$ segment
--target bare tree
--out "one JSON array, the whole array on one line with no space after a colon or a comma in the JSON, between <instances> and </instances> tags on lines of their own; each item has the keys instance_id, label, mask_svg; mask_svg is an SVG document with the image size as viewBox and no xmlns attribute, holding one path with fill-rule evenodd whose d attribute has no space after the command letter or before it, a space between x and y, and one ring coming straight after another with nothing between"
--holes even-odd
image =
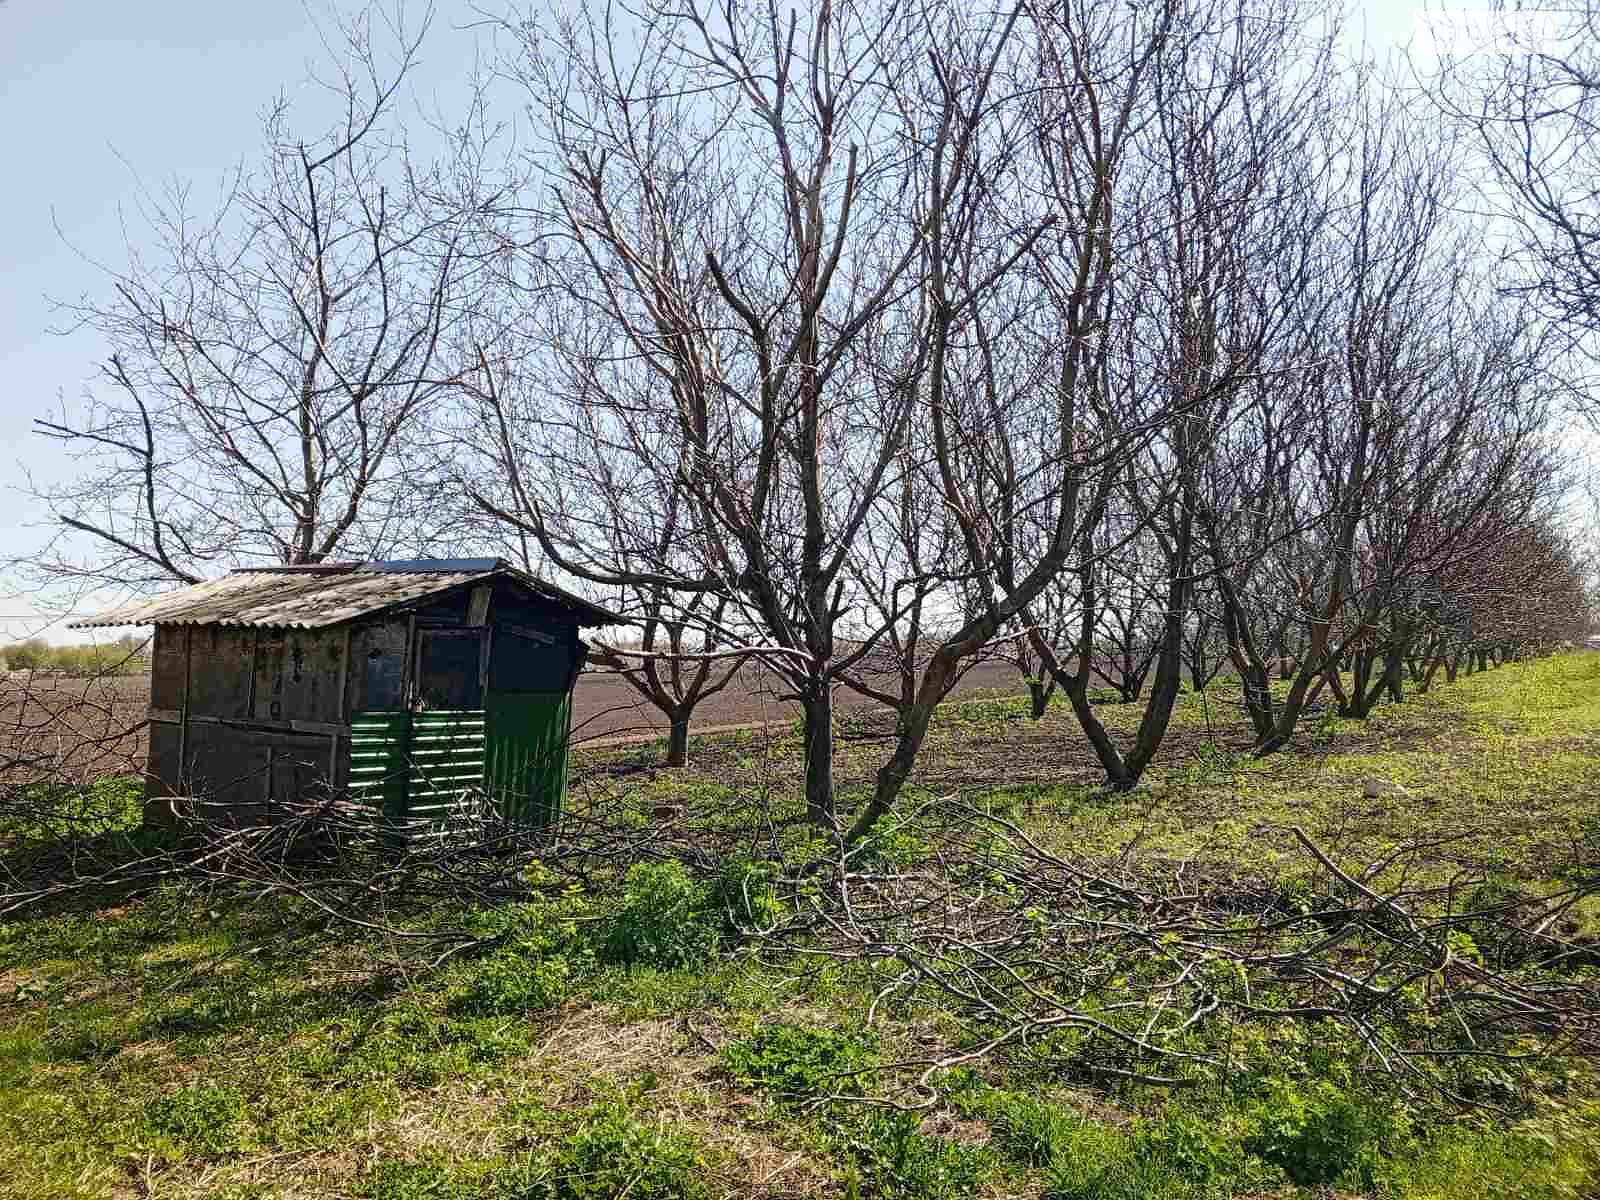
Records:
<instances>
[{"instance_id":1,"label":"bare tree","mask_svg":"<svg viewBox=\"0 0 1600 1200\"><path fill-rule=\"evenodd\" d=\"M1428 87L1450 117L1472 134L1499 187L1480 191L1480 201L1493 206L1501 230L1510 230L1519 276L1501 281L1506 290L1530 298L1565 334L1569 346L1593 361L1600 353L1600 177L1600 5L1594 0L1564 0L1532 7L1496 0L1478 40L1484 47L1465 57L1446 56ZM1594 394L1579 386L1572 395L1593 413Z\"/></svg>"},{"instance_id":2,"label":"bare tree","mask_svg":"<svg viewBox=\"0 0 1600 1200\"><path fill-rule=\"evenodd\" d=\"M447 351L467 284L470 214L446 202L442 171L413 162L396 121L399 90L415 63L430 20L373 7L345 25L335 73L320 90L336 114L320 135L301 137L286 99L273 104L264 121L265 159L234 177L214 212L195 212L187 186L149 200L145 212L154 244L129 247L129 265L111 272L111 294L62 306L73 322L96 330L111 347L99 381L81 404L36 426L76 456L82 474L71 484L36 489L52 512L58 535L27 567L44 582L76 577L95 584L142 587L170 581L193 582L215 566L251 562L312 563L340 554L369 557L452 544L451 514L419 428L430 407L448 395L458 372Z\"/></svg>"},{"instance_id":3,"label":"bare tree","mask_svg":"<svg viewBox=\"0 0 1600 1200\"><path fill-rule=\"evenodd\" d=\"M1126 704L1138 702L1164 643L1166 612L1161 548L1148 529L1140 528L1139 516L1128 514L1122 520L1127 532L1108 529L1102 537L1122 548L1109 560L1104 580L1104 595L1093 639L1096 650L1096 671Z\"/></svg>"},{"instance_id":4,"label":"bare tree","mask_svg":"<svg viewBox=\"0 0 1600 1200\"><path fill-rule=\"evenodd\" d=\"M976 609L931 652L913 704L903 714L896 749L876 774L873 795L846 835L849 842L863 837L888 813L910 772L934 711L965 662L1015 623L1036 630L1030 607L1079 556L1078 569L1093 569L1093 532L1141 435L1104 405L1110 301L1117 275L1118 221L1113 201L1132 130L1146 113L1148 74L1175 21L1176 5L1141 6L1086 1L1030 11L1032 42L1015 69L1032 90L1037 166L1022 171L1018 184L1041 196L1060 217L1017 240L1018 252L984 237L977 219L987 203L944 204L945 180L959 181L959 163L947 176L938 157L928 177L928 305L933 318L925 374L932 451L943 502L959 526ZM1031 274L1007 284L1011 265L1019 253L1027 253ZM987 179L979 196L1003 194ZM1035 636L1034 648L1043 658L1048 648ZM1037 288L1048 303L1031 302Z\"/></svg>"},{"instance_id":5,"label":"bare tree","mask_svg":"<svg viewBox=\"0 0 1600 1200\"><path fill-rule=\"evenodd\" d=\"M1155 59L1152 110L1137 142L1137 161L1127 174L1122 207L1133 214L1123 243L1114 354L1097 389L1110 423L1136 436L1137 455L1123 466L1094 527L1086 531L1078 569L1081 631L1067 655L1036 637L1035 648L1062 688L1112 787L1132 788L1160 749L1179 691L1194 588L1203 568L1197 520L1202 508L1201 483L1241 394L1258 373L1293 311L1294 279L1305 271L1300 227L1281 214L1292 207L1303 144L1320 116L1328 39L1307 36L1312 14L1292 3L1278 6L1271 22L1241 5L1221 2L1184 12ZM1120 675L1127 679L1152 670L1148 702L1130 747L1121 748L1095 712L1088 693L1100 627L1130 623L1139 602L1123 593L1135 576L1158 595L1157 618ZM1147 559L1129 550L1149 541L1157 551ZM1251 271L1261 261L1274 264L1271 272Z\"/></svg>"},{"instance_id":6,"label":"bare tree","mask_svg":"<svg viewBox=\"0 0 1600 1200\"><path fill-rule=\"evenodd\" d=\"M1330 143L1328 160L1344 168L1329 215L1307 241L1319 270L1293 310L1298 326L1275 361L1273 382L1248 389L1229 454L1214 477L1203 520L1229 650L1263 754L1287 744L1303 709L1325 685L1349 714L1369 712L1382 687L1396 695L1408 631L1399 607L1426 563L1469 552L1497 495L1507 495L1542 423L1543 403L1523 322L1474 309L1465 248L1470 234L1456 226L1449 207L1456 170L1449 142L1399 108L1392 94L1363 81L1345 108L1345 151ZM1293 642L1295 669L1281 702L1268 687L1274 656L1282 667ZM1340 665L1356 666L1355 693L1344 693Z\"/></svg>"},{"instance_id":7,"label":"bare tree","mask_svg":"<svg viewBox=\"0 0 1600 1200\"><path fill-rule=\"evenodd\" d=\"M971 25L947 7L846 3L799 14L650 6L638 15L638 44L625 50L602 14L585 10L547 35L529 25L503 30L515 43L504 69L529 95L548 133L540 150L552 173L548 312L560 315L539 339L562 382L538 419L551 439L584 428L568 479L622 474L631 501L683 494L686 558L629 565L581 533L590 499L543 472L526 471L512 504L481 495L482 506L529 534L556 566L601 587L655 587L679 598L712 591L729 600L719 635L760 651L803 710L807 801L813 820L833 822L832 686L875 649L885 625L841 631L853 606L851 556L869 516L893 491L918 396L914 385L929 342L917 314L928 224L961 196L976 126L988 121L986 68L1005 45L1016 17ZM962 53L981 70L918 92L939 58L940 47L974 39ZM908 189L936 207L907 211Z\"/></svg>"},{"instance_id":8,"label":"bare tree","mask_svg":"<svg viewBox=\"0 0 1600 1200\"><path fill-rule=\"evenodd\" d=\"M559 395L561 368L542 373L543 356L534 344L525 356L503 352L494 363L479 349L479 369L464 386L471 400L460 435L472 461L481 465L463 480L480 512L512 544L527 567L542 556L545 542L556 547L555 559L584 580L616 590L615 608L637 622L638 644L598 640L591 645L590 665L617 674L668 720L667 767L687 766L690 721L697 705L726 688L737 677L742 655L721 653L742 643L743 634L728 627L729 597L705 571L704 547L695 534L698 512L685 484L674 475L675 451L668 438L630 443L631 453L616 453L606 405L579 403L568 407L551 398ZM569 330L565 337L551 329L555 359L582 374L600 357ZM616 376L607 382L610 397L626 396L630 381Z\"/></svg>"}]
</instances>

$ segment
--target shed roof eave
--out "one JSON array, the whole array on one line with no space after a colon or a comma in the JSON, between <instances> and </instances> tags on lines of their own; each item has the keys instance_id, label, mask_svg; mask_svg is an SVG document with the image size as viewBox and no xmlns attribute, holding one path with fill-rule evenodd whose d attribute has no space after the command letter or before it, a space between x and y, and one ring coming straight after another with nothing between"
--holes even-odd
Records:
<instances>
[{"instance_id":1,"label":"shed roof eave","mask_svg":"<svg viewBox=\"0 0 1600 1200\"><path fill-rule=\"evenodd\" d=\"M332 627L404 607L462 588L504 578L545 602L570 612L576 625L587 627L629 623L626 618L497 560L465 560L473 565L493 563L489 570L368 570L363 564L331 565L321 569L269 568L243 569L160 597L130 602L68 624L74 629L169 625L312 629ZM456 566L460 560L444 560L442 566Z\"/></svg>"}]
</instances>

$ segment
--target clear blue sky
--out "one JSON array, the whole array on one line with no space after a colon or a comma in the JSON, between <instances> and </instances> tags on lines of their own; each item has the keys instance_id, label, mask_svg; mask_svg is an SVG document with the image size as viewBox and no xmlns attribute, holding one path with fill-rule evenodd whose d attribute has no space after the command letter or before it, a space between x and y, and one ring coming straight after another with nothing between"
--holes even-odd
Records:
<instances>
[{"instance_id":1,"label":"clear blue sky","mask_svg":"<svg viewBox=\"0 0 1600 1200\"><path fill-rule=\"evenodd\" d=\"M260 160L260 114L281 92L300 108L317 106L322 96L303 85L310 67L327 61L316 25L337 36L322 4L280 0L0 0L0 140L7 168L0 190L0 515L0 552L5 558L41 544L46 514L17 490L28 472L45 481L67 477L72 465L54 444L31 432L32 420L80 396L104 350L94 333L54 334L62 319L50 301L108 294L109 286L102 266L126 263L128 240L139 241L136 207L141 188L157 193L175 182L192 186L197 210L219 193L231 168ZM419 69L412 77L415 100L427 104L450 95L472 67L473 35L459 27L470 15L464 3L442 0ZM30 603L10 595L11 581L0 579L0 640L41 630ZM312 132L323 125L314 113L305 128ZM43 631L53 639L69 636L53 627Z\"/></svg>"},{"instance_id":2,"label":"clear blue sky","mask_svg":"<svg viewBox=\"0 0 1600 1200\"><path fill-rule=\"evenodd\" d=\"M0 141L8 171L0 189L0 541L4 556L25 553L42 542L44 513L17 491L28 471L43 482L66 477L71 465L54 445L31 433L31 421L81 394L103 349L93 333L53 334L61 319L49 301L107 294L104 265L126 261L128 237L139 238L135 209L141 186L157 193L173 182L190 185L197 200L217 194L230 169L259 157L259 114L280 93L314 103L302 86L309 67L324 58L315 25L329 23L322 3L271 0L0 0ZM473 36L461 27L471 14L460 0L439 0L436 21L412 84L417 101L447 101L472 66ZM1362 24L1373 48L1405 41L1426 20L1424 0L1363 0ZM10 597L11 583L0 578L0 639L41 633L58 640L68 637L59 627L45 628L25 598Z\"/></svg>"}]
</instances>

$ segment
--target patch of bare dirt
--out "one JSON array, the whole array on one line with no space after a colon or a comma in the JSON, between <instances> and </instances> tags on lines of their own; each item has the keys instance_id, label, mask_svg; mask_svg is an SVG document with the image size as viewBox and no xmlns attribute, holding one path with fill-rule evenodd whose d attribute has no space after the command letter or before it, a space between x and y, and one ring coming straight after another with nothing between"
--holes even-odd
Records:
<instances>
[{"instance_id":1,"label":"patch of bare dirt","mask_svg":"<svg viewBox=\"0 0 1600 1200\"><path fill-rule=\"evenodd\" d=\"M150 685L149 676L114 676L82 679L35 673L0 673L0 783L22 783L45 777L83 783L105 775L142 771L146 750L146 720Z\"/></svg>"}]
</instances>

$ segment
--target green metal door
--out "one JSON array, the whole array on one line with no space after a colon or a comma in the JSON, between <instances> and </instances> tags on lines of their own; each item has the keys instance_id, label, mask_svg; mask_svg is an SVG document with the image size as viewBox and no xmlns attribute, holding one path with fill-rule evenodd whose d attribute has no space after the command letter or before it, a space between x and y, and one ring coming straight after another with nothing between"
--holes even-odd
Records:
<instances>
[{"instance_id":1,"label":"green metal door","mask_svg":"<svg viewBox=\"0 0 1600 1200\"><path fill-rule=\"evenodd\" d=\"M352 719L350 783L352 797L372 805L397 823L442 823L481 792L484 782L486 716L483 710L355 713Z\"/></svg>"}]
</instances>

